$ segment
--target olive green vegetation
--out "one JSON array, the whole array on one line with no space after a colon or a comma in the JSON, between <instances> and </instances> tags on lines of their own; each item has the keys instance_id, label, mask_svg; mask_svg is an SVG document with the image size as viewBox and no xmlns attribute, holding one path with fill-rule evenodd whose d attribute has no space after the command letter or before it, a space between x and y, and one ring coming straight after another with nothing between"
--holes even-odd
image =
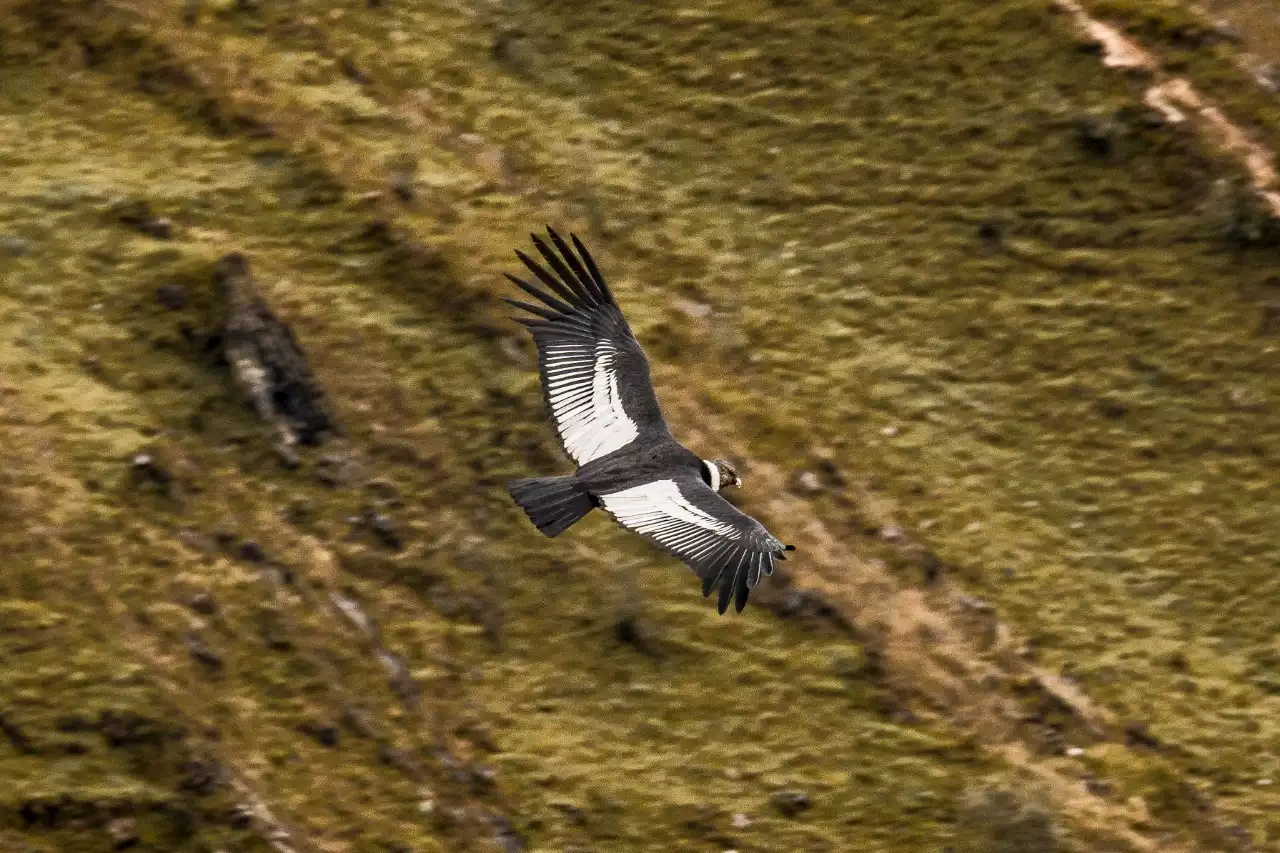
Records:
<instances>
[{"instance_id":1,"label":"olive green vegetation","mask_svg":"<svg viewBox=\"0 0 1280 853\"><path fill-rule=\"evenodd\" d=\"M0 4L0 329L0 643L0 844L19 850L426 850L985 850L1025 838L1023 850L1266 849L1280 841L1280 524L1276 512L1276 249L1230 164L1142 108L1140 84L1106 68L1042 2L592 4L84 1ZM594 248L647 351L675 430L703 452L739 455L747 484L738 500L801 549L742 616L718 617L686 570L594 517L553 543L536 535L504 495L506 477L565 469L543 415L529 348L494 298L511 249L544 221L576 229ZM218 358L213 263L227 251L244 251L267 300L294 328L346 434L285 470ZM879 600L920 604L923 656L906 655ZM1274 133L1274 121L1252 94L1231 102L1240 119ZM1073 704L1037 686L1052 673L1084 698ZM952 631L971 614L998 631Z\"/></svg>"}]
</instances>

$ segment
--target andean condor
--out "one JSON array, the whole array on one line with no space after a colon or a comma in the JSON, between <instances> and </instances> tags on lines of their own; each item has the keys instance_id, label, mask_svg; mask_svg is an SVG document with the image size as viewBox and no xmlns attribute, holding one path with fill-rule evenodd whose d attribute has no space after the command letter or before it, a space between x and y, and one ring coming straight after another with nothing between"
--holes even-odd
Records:
<instances>
[{"instance_id":1,"label":"andean condor","mask_svg":"<svg viewBox=\"0 0 1280 853\"><path fill-rule=\"evenodd\" d=\"M531 330L537 347L543 392L560 442L579 470L572 475L517 479L507 484L509 492L539 530L550 538L559 535L597 506L617 522L690 565L702 580L704 597L719 583L718 610L724 614L732 598L739 613L762 575L772 574L774 562L793 549L770 534L761 524L719 496L722 487L742 485L735 468L725 460L704 460L680 444L669 432L652 388L648 363L591 255L577 237L571 234L572 248L554 230L547 228L552 246L535 234L531 237L546 266L517 249L516 254L543 287L509 274L505 276L538 303L504 300L531 315L513 318Z\"/></svg>"}]
</instances>

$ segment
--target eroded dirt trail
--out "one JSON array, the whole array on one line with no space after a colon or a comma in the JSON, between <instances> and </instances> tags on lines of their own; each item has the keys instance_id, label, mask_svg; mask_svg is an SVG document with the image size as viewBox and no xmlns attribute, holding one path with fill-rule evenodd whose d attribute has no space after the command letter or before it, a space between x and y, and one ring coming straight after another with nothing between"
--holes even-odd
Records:
<instances>
[{"instance_id":1,"label":"eroded dirt trail","mask_svg":"<svg viewBox=\"0 0 1280 853\"><path fill-rule=\"evenodd\" d=\"M1167 121L1176 125L1192 119L1196 131L1204 135L1209 144L1217 146L1239 161L1246 171L1254 188L1267 204L1273 215L1280 215L1280 177L1275 168L1276 153L1250 137L1249 133L1225 115L1220 107L1205 99L1185 76L1161 74L1159 61L1136 41L1125 36L1118 28L1090 15L1084 6L1075 0L1056 0L1056 5L1071 15L1083 33L1100 44L1103 51L1102 62L1110 68L1151 73L1154 78L1144 96L1144 101L1161 112Z\"/></svg>"}]
</instances>

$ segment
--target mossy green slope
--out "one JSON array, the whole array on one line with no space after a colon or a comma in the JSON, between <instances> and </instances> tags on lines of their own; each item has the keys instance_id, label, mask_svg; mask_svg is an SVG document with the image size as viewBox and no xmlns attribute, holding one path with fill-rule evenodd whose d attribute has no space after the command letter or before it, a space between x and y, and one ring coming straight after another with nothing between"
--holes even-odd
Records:
<instances>
[{"instance_id":1,"label":"mossy green slope","mask_svg":"<svg viewBox=\"0 0 1280 853\"><path fill-rule=\"evenodd\" d=\"M121 815L150 849L260 849L274 838L303 850L514 849L516 832L532 850L924 850L952 844L963 790L1014 769L854 638L822 621L716 617L684 571L595 519L553 544L527 530L500 488L507 476L560 469L527 357L489 296L511 246L542 220L574 224L592 241L650 354L678 431L744 447L758 467L835 471L804 507L853 550L883 553L859 502L879 500L1041 657L1156 745L1092 744L1066 776L1096 779L1100 813L1056 803L1066 844L1119 848L1166 834L1191 847L1275 842L1276 718L1276 518L1265 497L1275 473L1276 338L1260 325L1276 255L1268 246L1230 244L1210 187L1227 169L1173 130L1151 125L1127 81L1106 71L1040 3L786 4L532 4L467 10L441 4L187 3L139 2L18 5L5 38L0 151L12 188L0 201L6 502L3 634L16 690L1 708L36 751L6 745L3 840L32 849L110 849ZM348 436L284 472L206 343L218 319L207 277L217 256L244 250L274 307L293 324ZM165 747L144 760L100 735L102 713L148 721ZM161 240L119 222L119 202L144 200L175 232ZM367 509L392 519L400 550L353 521ZM57 799L100 805L36 820L24 815ZM193 791L188 775L213 762L231 776ZM129 469L144 450L169 474L165 484ZM156 288L180 284L190 297L179 311L158 304ZM812 807L790 816L780 792L804 790ZM400 204L386 190L404 170L414 199ZM277 822L242 817L252 802L268 805Z\"/></svg>"}]
</instances>

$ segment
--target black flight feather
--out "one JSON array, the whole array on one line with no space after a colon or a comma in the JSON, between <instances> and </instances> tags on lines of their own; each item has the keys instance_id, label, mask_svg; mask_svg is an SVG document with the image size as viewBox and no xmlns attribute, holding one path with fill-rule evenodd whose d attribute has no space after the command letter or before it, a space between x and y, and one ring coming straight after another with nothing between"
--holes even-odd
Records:
<instances>
[{"instance_id":1,"label":"black flight feather","mask_svg":"<svg viewBox=\"0 0 1280 853\"><path fill-rule=\"evenodd\" d=\"M593 307L596 303L594 296L566 265L564 261L537 235L533 235L533 241L535 246L544 259L565 284L578 291L583 302Z\"/></svg>"},{"instance_id":2,"label":"black flight feather","mask_svg":"<svg viewBox=\"0 0 1280 853\"><path fill-rule=\"evenodd\" d=\"M559 320L562 316L551 310L525 302L505 297L502 300L512 306L528 312L549 321Z\"/></svg>"},{"instance_id":3,"label":"black flight feather","mask_svg":"<svg viewBox=\"0 0 1280 853\"><path fill-rule=\"evenodd\" d=\"M749 581L750 572L744 572L746 577L741 578L735 589L735 611L740 613L744 608L747 602L750 590L755 585Z\"/></svg>"},{"instance_id":4,"label":"black flight feather","mask_svg":"<svg viewBox=\"0 0 1280 853\"><path fill-rule=\"evenodd\" d=\"M557 281L550 273L531 257L520 250L516 250L516 255L535 276L546 286L571 303L581 303L584 299L584 295L573 289L569 283Z\"/></svg>"},{"instance_id":5,"label":"black flight feather","mask_svg":"<svg viewBox=\"0 0 1280 853\"><path fill-rule=\"evenodd\" d=\"M733 589L733 576L727 569L723 574L718 598L717 607L718 612L722 614L726 612Z\"/></svg>"},{"instance_id":6,"label":"black flight feather","mask_svg":"<svg viewBox=\"0 0 1280 853\"><path fill-rule=\"evenodd\" d=\"M505 277L526 293L538 299L557 311L566 314L573 313L573 306L538 288L528 282L509 273L504 273Z\"/></svg>"},{"instance_id":7,"label":"black flight feather","mask_svg":"<svg viewBox=\"0 0 1280 853\"><path fill-rule=\"evenodd\" d=\"M572 269L578 281L582 283L585 289L591 292L594 297L593 301L597 304L608 304L608 300L595 284L591 276L583 266L574 252L556 232L548 226L548 233L556 247Z\"/></svg>"},{"instance_id":8,"label":"black flight feather","mask_svg":"<svg viewBox=\"0 0 1280 853\"><path fill-rule=\"evenodd\" d=\"M604 301L612 304L614 300L605 280L586 247L576 235L571 233L570 238L590 273L592 282L598 289Z\"/></svg>"}]
</instances>

